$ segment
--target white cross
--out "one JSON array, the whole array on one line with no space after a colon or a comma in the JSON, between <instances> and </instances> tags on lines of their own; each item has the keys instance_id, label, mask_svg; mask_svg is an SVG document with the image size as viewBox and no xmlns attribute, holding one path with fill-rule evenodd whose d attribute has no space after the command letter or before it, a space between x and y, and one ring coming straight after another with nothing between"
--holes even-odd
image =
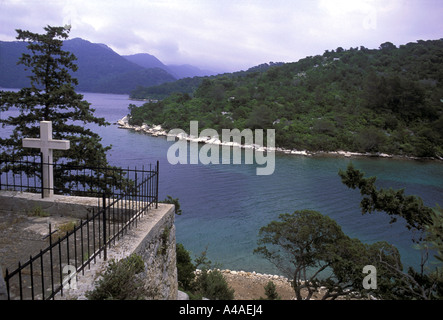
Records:
<instances>
[{"instance_id":1,"label":"white cross","mask_svg":"<svg viewBox=\"0 0 443 320\"><path fill-rule=\"evenodd\" d=\"M43 197L51 197L53 194L53 150L68 150L70 147L70 141L66 140L52 140L52 121L40 121L40 139L36 138L23 138L22 143L23 147L28 148L39 148L43 156L43 175L42 179L43 183Z\"/></svg>"}]
</instances>

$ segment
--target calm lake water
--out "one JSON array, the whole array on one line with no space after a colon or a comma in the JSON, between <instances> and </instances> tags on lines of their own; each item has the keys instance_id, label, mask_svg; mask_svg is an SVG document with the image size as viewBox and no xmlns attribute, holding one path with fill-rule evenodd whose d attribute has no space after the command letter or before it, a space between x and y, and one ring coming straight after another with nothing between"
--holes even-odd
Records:
<instances>
[{"instance_id":1,"label":"calm lake water","mask_svg":"<svg viewBox=\"0 0 443 320\"><path fill-rule=\"evenodd\" d=\"M417 267L420 260L420 252L412 248L411 234L401 221L390 225L389 218L384 212L362 216L359 206L361 198L358 190L352 190L343 185L338 174L339 169L345 169L350 161L369 176L378 176L377 185L381 187L404 188L406 193L421 196L427 206L443 205L443 162L367 158L311 157L277 154L274 174L267 176L256 176L256 165L179 165L170 165L167 160L167 150L173 144L164 137L156 137L117 128L115 124L107 127L92 127L103 138L102 144L113 146L108 158L111 164L126 167L139 167L160 161L160 200L169 195L179 199L183 212L182 216L176 216L176 230L177 242L183 243L193 257L198 256L207 246L209 259L220 264L222 268L269 273L280 273L269 262L252 252L257 246L258 231L261 227L278 218L279 214L304 209L316 210L335 219L347 235L358 238L364 242L386 241L395 245L400 251L403 263ZM131 101L124 95L85 93L84 97L96 110L96 115L114 123L128 113L128 104L139 105L144 103ZM2 129L2 135L7 134L8 129ZM3 112L2 117L8 116Z\"/></svg>"}]
</instances>

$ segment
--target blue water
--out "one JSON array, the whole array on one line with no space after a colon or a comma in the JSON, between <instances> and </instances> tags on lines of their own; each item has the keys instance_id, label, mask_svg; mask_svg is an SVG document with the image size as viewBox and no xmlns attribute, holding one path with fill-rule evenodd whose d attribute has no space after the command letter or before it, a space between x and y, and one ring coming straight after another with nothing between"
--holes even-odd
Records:
<instances>
[{"instance_id":1,"label":"blue water","mask_svg":"<svg viewBox=\"0 0 443 320\"><path fill-rule=\"evenodd\" d=\"M176 230L177 242L183 243L193 257L198 256L207 246L209 259L225 268L268 273L280 273L266 260L252 253L257 246L258 230L282 213L291 213L296 210L313 209L330 216L338 222L346 234L368 243L384 240L393 244L400 250L403 264L418 267L420 252L412 248L411 234L401 222L389 224L390 217L383 213L362 215L359 206L361 198L358 190L352 190L343 185L338 174L338 169L345 169L350 161L369 176L376 175L379 187L405 188L406 193L421 196L427 206L443 205L443 163L430 161L415 161L371 158L309 157L280 154L276 156L275 174L257 177L255 165L170 165L167 160L167 150L174 143L167 141L165 137L155 137L122 129L112 126L92 128L103 137L102 144L114 146L108 157L111 164L126 167L139 167L160 161L160 200L169 195L179 199L183 212L182 216L176 216ZM129 101L126 95L85 93L84 97L96 110L96 115L114 123L128 113L129 102L140 106L142 102Z\"/></svg>"}]
</instances>

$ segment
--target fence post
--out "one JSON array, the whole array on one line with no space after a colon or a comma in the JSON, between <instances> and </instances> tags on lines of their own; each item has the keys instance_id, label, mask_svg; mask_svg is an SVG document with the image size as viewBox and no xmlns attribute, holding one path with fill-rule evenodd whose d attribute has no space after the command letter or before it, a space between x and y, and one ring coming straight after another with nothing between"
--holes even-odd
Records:
<instances>
[{"instance_id":1,"label":"fence post","mask_svg":"<svg viewBox=\"0 0 443 320\"><path fill-rule=\"evenodd\" d=\"M158 209L158 194L159 178L159 160L157 160L156 173L156 209Z\"/></svg>"},{"instance_id":2,"label":"fence post","mask_svg":"<svg viewBox=\"0 0 443 320\"><path fill-rule=\"evenodd\" d=\"M106 237L107 239L106 228L106 195L107 194L103 193L103 231L103 239L104 259L106 262L107 258L107 244Z\"/></svg>"},{"instance_id":3,"label":"fence post","mask_svg":"<svg viewBox=\"0 0 443 320\"><path fill-rule=\"evenodd\" d=\"M43 163L44 159L42 151L40 154L40 166L41 182L41 197L44 198L44 188L43 181L44 177L43 168ZM34 160L35 162L35 157Z\"/></svg>"}]
</instances>

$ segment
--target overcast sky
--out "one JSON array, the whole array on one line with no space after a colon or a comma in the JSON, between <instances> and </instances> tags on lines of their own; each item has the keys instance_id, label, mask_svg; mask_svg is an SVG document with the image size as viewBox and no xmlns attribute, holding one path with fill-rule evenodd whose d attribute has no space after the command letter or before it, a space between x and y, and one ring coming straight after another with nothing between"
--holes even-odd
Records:
<instances>
[{"instance_id":1,"label":"overcast sky","mask_svg":"<svg viewBox=\"0 0 443 320\"><path fill-rule=\"evenodd\" d=\"M191 64L203 68L229 72L247 69L258 64L269 62L293 62L310 55L322 54L326 50L364 46L368 48L378 48L381 43L389 41L397 45L418 41L443 38L443 0L245 0L13 0L0 0L0 41L14 41L16 34L15 29L22 29L42 33L45 25L59 26L68 24L72 26L70 38L80 37L91 42L106 44L119 54L151 53L166 64Z\"/></svg>"}]
</instances>

